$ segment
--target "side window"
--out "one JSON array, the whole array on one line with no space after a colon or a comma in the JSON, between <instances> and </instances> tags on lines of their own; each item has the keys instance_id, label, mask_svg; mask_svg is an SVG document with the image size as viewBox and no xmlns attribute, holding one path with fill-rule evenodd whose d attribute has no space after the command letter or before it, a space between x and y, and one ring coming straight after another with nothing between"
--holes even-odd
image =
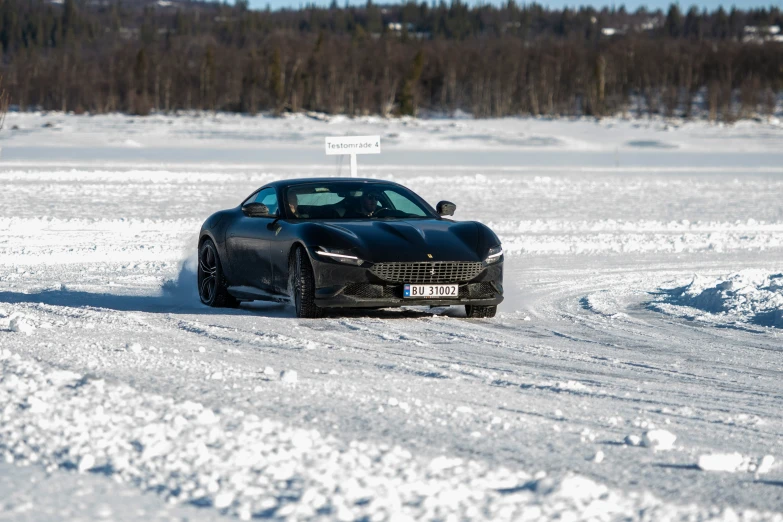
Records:
<instances>
[{"instance_id":1,"label":"side window","mask_svg":"<svg viewBox=\"0 0 783 522\"><path fill-rule=\"evenodd\" d=\"M256 198L256 201L265 205L269 208L270 215L278 215L278 205L276 191L274 188L269 188L263 190L259 192Z\"/></svg>"},{"instance_id":2,"label":"side window","mask_svg":"<svg viewBox=\"0 0 783 522\"><path fill-rule=\"evenodd\" d=\"M416 217L422 217L426 215L424 211L417 205L406 197L392 190L386 190L384 193L389 199L395 209L409 214Z\"/></svg>"},{"instance_id":3,"label":"side window","mask_svg":"<svg viewBox=\"0 0 783 522\"><path fill-rule=\"evenodd\" d=\"M261 203L267 206L269 210L270 215L278 215L278 204L276 192L275 188L269 188L259 191L249 202Z\"/></svg>"}]
</instances>

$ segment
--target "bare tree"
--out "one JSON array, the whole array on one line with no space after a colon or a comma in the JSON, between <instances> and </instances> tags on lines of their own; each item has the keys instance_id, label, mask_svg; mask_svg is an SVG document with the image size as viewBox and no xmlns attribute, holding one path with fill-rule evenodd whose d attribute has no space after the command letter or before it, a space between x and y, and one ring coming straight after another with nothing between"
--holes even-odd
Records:
<instances>
[{"instance_id":1,"label":"bare tree","mask_svg":"<svg viewBox=\"0 0 783 522\"><path fill-rule=\"evenodd\" d=\"M9 97L8 93L5 88L4 79L2 75L0 75L0 131L3 128L9 104Z\"/></svg>"}]
</instances>

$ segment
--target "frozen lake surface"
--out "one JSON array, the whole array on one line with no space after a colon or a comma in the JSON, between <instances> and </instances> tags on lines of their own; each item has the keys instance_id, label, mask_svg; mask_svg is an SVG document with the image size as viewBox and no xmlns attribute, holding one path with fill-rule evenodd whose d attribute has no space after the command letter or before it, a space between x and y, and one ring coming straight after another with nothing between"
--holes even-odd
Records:
<instances>
[{"instance_id":1,"label":"frozen lake surface","mask_svg":"<svg viewBox=\"0 0 783 522\"><path fill-rule=\"evenodd\" d=\"M223 115L135 118L10 113L0 139L0 462L0 517L30 520L66 518L138 520L232 516L283 519L414 519L585 520L783 520L783 130L776 121L721 127L698 123L518 120L382 120L298 116L280 119ZM290 307L252 303L237 310L211 310L198 303L193 268L198 228L212 211L237 205L252 190L277 178L346 174L348 166L322 154L324 135L381 134L383 155L359 158L360 175L402 182L433 204L444 198L457 203L456 218L484 221L499 234L506 250L506 300L493 320L466 320L461 308L388 310L331 314L322 320L296 320Z\"/></svg>"}]
</instances>

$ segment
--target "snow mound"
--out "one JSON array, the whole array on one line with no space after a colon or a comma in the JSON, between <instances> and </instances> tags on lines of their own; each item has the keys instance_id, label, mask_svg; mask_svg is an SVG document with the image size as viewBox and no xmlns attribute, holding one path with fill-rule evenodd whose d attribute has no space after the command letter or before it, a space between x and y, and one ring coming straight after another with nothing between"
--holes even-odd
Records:
<instances>
[{"instance_id":1,"label":"snow mound","mask_svg":"<svg viewBox=\"0 0 783 522\"><path fill-rule=\"evenodd\" d=\"M280 373L280 381L289 384L296 384L298 381L298 376L296 371L292 370L285 370Z\"/></svg>"},{"instance_id":2,"label":"snow mound","mask_svg":"<svg viewBox=\"0 0 783 522\"><path fill-rule=\"evenodd\" d=\"M665 451L673 449L677 436L667 430L659 429L653 429L644 433L642 440L642 444L647 447L657 451Z\"/></svg>"},{"instance_id":3,"label":"snow mound","mask_svg":"<svg viewBox=\"0 0 783 522\"><path fill-rule=\"evenodd\" d=\"M744 455L736 453L718 453L701 455L698 460L697 467L703 471L724 472L730 473L741 472L755 473L759 475L768 473L772 470L775 460L774 456L770 455L766 455L759 459Z\"/></svg>"},{"instance_id":4,"label":"snow mound","mask_svg":"<svg viewBox=\"0 0 783 522\"><path fill-rule=\"evenodd\" d=\"M745 457L738 453L729 453L727 454L712 454L700 456L698 460L698 468L704 471L729 472L735 472L740 470L745 465L746 461Z\"/></svg>"},{"instance_id":5,"label":"snow mound","mask_svg":"<svg viewBox=\"0 0 783 522\"><path fill-rule=\"evenodd\" d=\"M35 329L34 325L30 323L23 317L16 317L10 321L10 330L14 332L22 333L29 336L33 333Z\"/></svg>"},{"instance_id":6,"label":"snow mound","mask_svg":"<svg viewBox=\"0 0 783 522\"><path fill-rule=\"evenodd\" d=\"M764 326L783 328L783 273L773 273L755 269L741 271L724 277L710 278L697 275L684 287L666 290L665 302L672 305L692 308L713 314L720 318L735 322L756 324Z\"/></svg>"},{"instance_id":7,"label":"snow mound","mask_svg":"<svg viewBox=\"0 0 783 522\"><path fill-rule=\"evenodd\" d=\"M16 312L8 316L4 311L0 310L0 328L9 330L9 331L23 334L28 336L32 335L36 327L31 316Z\"/></svg>"}]
</instances>

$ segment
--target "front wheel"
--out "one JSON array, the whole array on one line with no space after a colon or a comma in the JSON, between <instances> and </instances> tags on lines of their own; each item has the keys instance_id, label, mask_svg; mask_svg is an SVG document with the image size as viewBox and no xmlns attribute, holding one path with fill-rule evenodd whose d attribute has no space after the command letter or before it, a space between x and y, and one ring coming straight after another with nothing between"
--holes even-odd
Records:
<instances>
[{"instance_id":1,"label":"front wheel","mask_svg":"<svg viewBox=\"0 0 783 522\"><path fill-rule=\"evenodd\" d=\"M491 318L495 316L497 311L497 305L489 306L465 305L466 313L467 318Z\"/></svg>"},{"instance_id":2,"label":"front wheel","mask_svg":"<svg viewBox=\"0 0 783 522\"><path fill-rule=\"evenodd\" d=\"M227 288L226 281L222 271L221 263L214 243L210 240L206 240L199 249L197 277L199 295L202 303L212 307L226 307L235 308L239 306L239 301L228 293Z\"/></svg>"},{"instance_id":3,"label":"front wheel","mask_svg":"<svg viewBox=\"0 0 783 522\"><path fill-rule=\"evenodd\" d=\"M306 252L301 248L297 248L294 255L291 270L293 296L297 318L319 318L323 316L323 309L319 307L315 304L315 279L310 261Z\"/></svg>"}]
</instances>

